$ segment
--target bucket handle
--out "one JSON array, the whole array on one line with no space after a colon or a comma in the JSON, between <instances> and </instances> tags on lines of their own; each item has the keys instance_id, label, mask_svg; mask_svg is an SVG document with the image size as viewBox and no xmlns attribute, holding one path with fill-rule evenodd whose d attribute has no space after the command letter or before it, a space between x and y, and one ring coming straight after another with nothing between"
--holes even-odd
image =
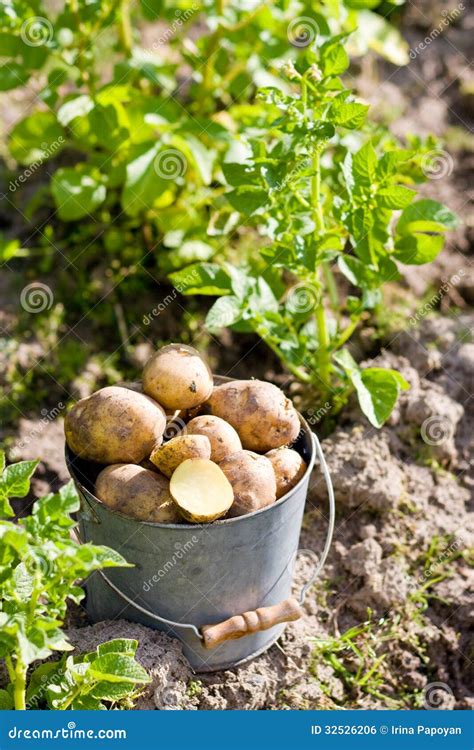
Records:
<instances>
[{"instance_id":1,"label":"bucket handle","mask_svg":"<svg viewBox=\"0 0 474 750\"><path fill-rule=\"evenodd\" d=\"M309 590L318 576L327 558L333 537L335 517L335 503L333 487L328 467L319 441L316 435L312 433L313 443L316 455L319 461L327 489L329 502L329 518L327 536L322 554L310 578L302 588L298 599L289 598L275 605L261 608L231 617L219 623L201 626L200 631L194 624L171 621L148 610L131 599L122 591L100 570L96 571L111 588L130 606L156 621L169 625L170 627L191 629L199 639L203 641L204 648L211 649L226 641L240 638L250 634L268 629L284 622L294 621L302 617L301 607Z\"/></svg>"}]
</instances>

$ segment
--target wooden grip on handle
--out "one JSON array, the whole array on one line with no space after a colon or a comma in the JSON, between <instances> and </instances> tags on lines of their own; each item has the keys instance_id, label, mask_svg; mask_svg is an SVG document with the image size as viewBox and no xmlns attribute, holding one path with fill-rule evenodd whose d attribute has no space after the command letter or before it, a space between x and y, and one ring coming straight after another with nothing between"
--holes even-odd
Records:
<instances>
[{"instance_id":1,"label":"wooden grip on handle","mask_svg":"<svg viewBox=\"0 0 474 750\"><path fill-rule=\"evenodd\" d=\"M211 649L228 640L237 639L252 633L266 630L280 623L298 620L303 615L298 602L293 597L272 606L259 608L255 610L246 612L240 615L236 615L220 623L202 626L201 630L204 640L205 649Z\"/></svg>"}]
</instances>

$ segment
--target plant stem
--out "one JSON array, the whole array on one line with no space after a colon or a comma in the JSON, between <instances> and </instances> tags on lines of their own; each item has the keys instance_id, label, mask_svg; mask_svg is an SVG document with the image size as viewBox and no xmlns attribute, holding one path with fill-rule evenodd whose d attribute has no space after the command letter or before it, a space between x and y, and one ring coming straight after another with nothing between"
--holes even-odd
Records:
<instances>
[{"instance_id":1,"label":"plant stem","mask_svg":"<svg viewBox=\"0 0 474 750\"><path fill-rule=\"evenodd\" d=\"M124 52L128 55L131 53L133 45L133 38L130 14L130 0L122 0L120 10L120 36L122 45Z\"/></svg>"},{"instance_id":2,"label":"plant stem","mask_svg":"<svg viewBox=\"0 0 474 750\"><path fill-rule=\"evenodd\" d=\"M363 315L359 315L348 325L339 337L334 347L334 351L338 349L352 336L352 334L361 320Z\"/></svg>"},{"instance_id":3,"label":"plant stem","mask_svg":"<svg viewBox=\"0 0 474 750\"><path fill-rule=\"evenodd\" d=\"M14 702L15 710L26 710L26 679L27 667L23 665L20 659L17 659L15 670L14 691Z\"/></svg>"},{"instance_id":4,"label":"plant stem","mask_svg":"<svg viewBox=\"0 0 474 750\"><path fill-rule=\"evenodd\" d=\"M329 386L330 376L329 340L325 310L324 309L324 301L322 298L320 303L316 309L315 314L318 333L319 344L318 357L319 373L326 391ZM318 235L324 232L324 219L321 202L321 180L320 157L319 151L315 150L312 160L313 174L311 184L311 194L313 209L313 217L316 229L315 234Z\"/></svg>"}]
</instances>

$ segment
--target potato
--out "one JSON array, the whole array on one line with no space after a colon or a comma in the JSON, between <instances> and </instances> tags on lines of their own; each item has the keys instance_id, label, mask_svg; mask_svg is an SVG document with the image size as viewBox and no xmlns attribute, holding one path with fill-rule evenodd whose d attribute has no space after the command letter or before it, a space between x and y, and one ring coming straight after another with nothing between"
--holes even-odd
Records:
<instances>
[{"instance_id":1,"label":"potato","mask_svg":"<svg viewBox=\"0 0 474 750\"><path fill-rule=\"evenodd\" d=\"M247 514L265 507L276 501L276 480L271 461L267 458L247 450L241 450L223 459L219 465L232 486L234 494L234 501L229 512L229 517L233 517Z\"/></svg>"},{"instance_id":2,"label":"potato","mask_svg":"<svg viewBox=\"0 0 474 750\"><path fill-rule=\"evenodd\" d=\"M228 423L219 417L202 415L195 417L186 425L185 429L186 435L200 435L205 436L209 439L211 448L211 460L218 463L225 457L242 449L242 445L238 434L234 428Z\"/></svg>"},{"instance_id":3,"label":"potato","mask_svg":"<svg viewBox=\"0 0 474 750\"><path fill-rule=\"evenodd\" d=\"M296 485L305 473L307 466L304 460L295 450L283 447L269 451L266 456L272 463L276 479L276 495L278 499L284 495Z\"/></svg>"},{"instance_id":4,"label":"potato","mask_svg":"<svg viewBox=\"0 0 474 750\"><path fill-rule=\"evenodd\" d=\"M166 423L165 414L161 406L145 395L126 388L111 386L101 389L88 397L77 402L65 418L65 432L67 444L74 453L82 458L105 464L128 463L139 463L150 454L155 445L161 440Z\"/></svg>"},{"instance_id":5,"label":"potato","mask_svg":"<svg viewBox=\"0 0 474 750\"><path fill-rule=\"evenodd\" d=\"M226 514L233 502L234 498L232 486L218 465L207 459L189 459L180 464L172 476L170 483L170 492L182 516L187 520L193 523L204 523L211 522Z\"/></svg>"},{"instance_id":6,"label":"potato","mask_svg":"<svg viewBox=\"0 0 474 750\"><path fill-rule=\"evenodd\" d=\"M257 380L233 381L215 387L208 401L212 414L229 422L237 430L244 449L265 453L271 449L290 444L295 440L300 430L299 417L290 400L286 398L282 391L272 384Z\"/></svg>"},{"instance_id":7,"label":"potato","mask_svg":"<svg viewBox=\"0 0 474 750\"><path fill-rule=\"evenodd\" d=\"M195 458L209 459L211 455L211 444L208 438L203 435L178 435L162 445L157 447L153 451L150 456L150 460L165 476L170 477L179 465L185 460Z\"/></svg>"},{"instance_id":8,"label":"potato","mask_svg":"<svg viewBox=\"0 0 474 750\"><path fill-rule=\"evenodd\" d=\"M196 350L188 346L177 344L172 344L157 351L146 363L143 373L143 383L144 391L168 410L195 408L207 400L212 391L213 383L212 374L208 366Z\"/></svg>"},{"instance_id":9,"label":"potato","mask_svg":"<svg viewBox=\"0 0 474 750\"><path fill-rule=\"evenodd\" d=\"M169 481L162 475L133 464L116 464L105 468L101 471L96 480L95 491L96 497L111 509L117 511L137 520L156 523L179 523L181 519L169 491Z\"/></svg>"}]
</instances>

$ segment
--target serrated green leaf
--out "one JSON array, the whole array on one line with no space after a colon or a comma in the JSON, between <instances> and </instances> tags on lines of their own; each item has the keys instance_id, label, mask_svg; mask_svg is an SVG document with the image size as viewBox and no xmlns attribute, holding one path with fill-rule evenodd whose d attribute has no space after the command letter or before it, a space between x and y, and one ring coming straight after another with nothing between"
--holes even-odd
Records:
<instances>
[{"instance_id":1,"label":"serrated green leaf","mask_svg":"<svg viewBox=\"0 0 474 750\"><path fill-rule=\"evenodd\" d=\"M111 640L99 645L97 648L97 652L99 656L109 653L121 653L130 656L134 656L138 646L138 641L134 639L129 639L121 638Z\"/></svg>"},{"instance_id":2,"label":"serrated green leaf","mask_svg":"<svg viewBox=\"0 0 474 750\"><path fill-rule=\"evenodd\" d=\"M322 70L324 76L337 76L343 73L349 66L349 57L343 45L338 42L334 43L332 40L322 45L320 49L320 59L319 64Z\"/></svg>"},{"instance_id":3,"label":"serrated green leaf","mask_svg":"<svg viewBox=\"0 0 474 750\"><path fill-rule=\"evenodd\" d=\"M377 155L371 142L368 142L358 151L352 155L352 172L355 184L371 185L374 181L376 176L377 159Z\"/></svg>"},{"instance_id":4,"label":"serrated green leaf","mask_svg":"<svg viewBox=\"0 0 474 750\"><path fill-rule=\"evenodd\" d=\"M242 186L226 194L227 199L233 207L245 216L249 216L259 209L264 207L268 201L268 193L264 190L258 187L250 186Z\"/></svg>"},{"instance_id":5,"label":"serrated green leaf","mask_svg":"<svg viewBox=\"0 0 474 750\"><path fill-rule=\"evenodd\" d=\"M152 681L143 667L131 657L126 655L109 653L99 657L90 663L90 675L94 677L101 682L145 684Z\"/></svg>"},{"instance_id":6,"label":"serrated green leaf","mask_svg":"<svg viewBox=\"0 0 474 750\"><path fill-rule=\"evenodd\" d=\"M111 701L116 701L131 695L137 688L136 683L130 682L118 683L104 682L106 681L97 683L91 691L90 694L95 699Z\"/></svg>"},{"instance_id":7,"label":"serrated green leaf","mask_svg":"<svg viewBox=\"0 0 474 750\"><path fill-rule=\"evenodd\" d=\"M218 332L221 329L232 325L239 321L242 315L242 302L234 295L219 297L209 311L206 317L205 324L206 328L212 333Z\"/></svg>"},{"instance_id":8,"label":"serrated green leaf","mask_svg":"<svg viewBox=\"0 0 474 750\"><path fill-rule=\"evenodd\" d=\"M28 570L23 562L17 565L13 572L13 579L15 586L16 594L20 600L24 602L29 600L33 592L34 586L34 579L32 575Z\"/></svg>"},{"instance_id":9,"label":"serrated green leaf","mask_svg":"<svg viewBox=\"0 0 474 750\"><path fill-rule=\"evenodd\" d=\"M394 209L403 209L411 203L416 194L414 190L401 186L394 186L380 189L377 194L377 203L383 207Z\"/></svg>"},{"instance_id":10,"label":"serrated green leaf","mask_svg":"<svg viewBox=\"0 0 474 750\"><path fill-rule=\"evenodd\" d=\"M369 107L370 106L354 102L337 102L331 106L329 116L333 123L337 124L349 129L353 129L360 128L365 121Z\"/></svg>"}]
</instances>

